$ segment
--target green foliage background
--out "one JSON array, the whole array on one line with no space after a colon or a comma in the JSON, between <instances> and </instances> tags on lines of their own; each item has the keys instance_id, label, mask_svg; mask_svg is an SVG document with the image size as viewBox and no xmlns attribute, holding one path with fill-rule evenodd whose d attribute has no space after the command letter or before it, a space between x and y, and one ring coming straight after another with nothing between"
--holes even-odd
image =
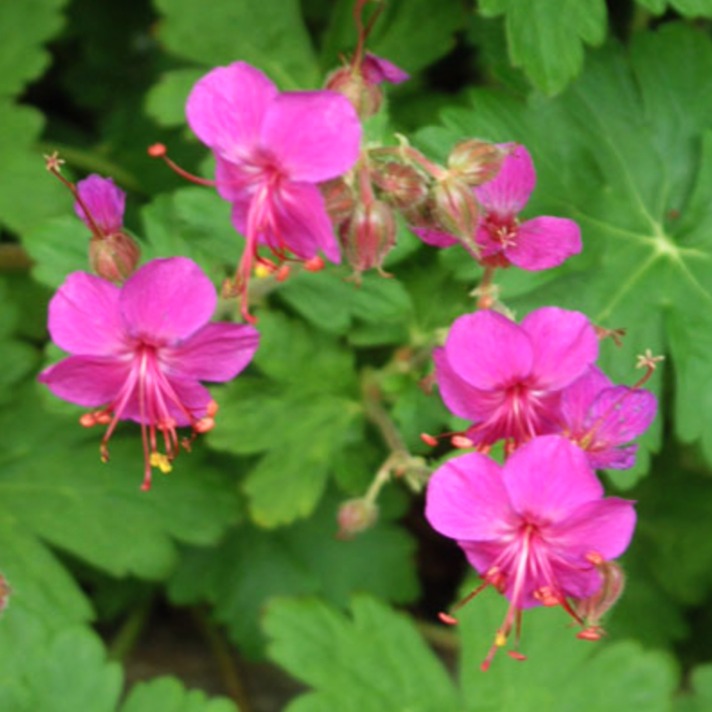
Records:
<instances>
[{"instance_id":1,"label":"green foliage background","mask_svg":"<svg viewBox=\"0 0 712 712\"><path fill-rule=\"evenodd\" d=\"M523 142L534 155L539 180L528 212L574 217L583 229L585 252L558 269L543 274L505 273L501 298L520 315L546 303L581 310L602 326L628 330L623 346L604 345L604 368L618 381L633 382L635 355L648 348L667 357L652 386L661 401L660 417L644 440L636 469L608 477L610 490L638 500L640 525L624 562L630 583L608 622L609 639L594 646L574 639L559 611L535 610L525 616L523 665L499 657L486 676L477 669L503 612L503 601L485 595L465 610L458 634L433 625L433 613L456 597L461 575L455 555L452 568L433 577L432 565L448 548L423 524L421 499L396 482L383 490L379 524L353 541L335 540L338 503L364 493L389 450L373 416L372 393L413 455L429 456L417 434L453 426L438 399L419 388L429 366L421 357L456 316L472 309L479 268L458 249L435 251L403 231L386 265L393 279L367 275L360 289L345 280L347 268L297 276L282 285L266 284L257 307L262 344L254 363L236 382L213 390L222 406L217 428L147 494L140 492L140 444L130 424L113 440L111 464L99 463L97 434L77 427L77 408L53 401L34 380L39 368L59 355L46 345L45 304L69 271L86 268L87 234L72 212L70 195L45 172L41 154L59 149L70 178L96 172L112 176L129 194L128 228L141 239L144 258L187 254L218 283L237 261L243 242L229 224L229 206L208 190L187 186L146 156L145 146L163 140L179 163L208 172L205 151L186 129L182 106L193 82L211 67L243 58L263 70L284 89L316 88L355 43L350 0L146 0L122 5L81 0L0 0L0 298L0 569L13 591L0 627L0 709L4 711L219 712L251 707L245 699L211 699L170 677L126 687L115 644L157 599L205 611L246 659L270 659L311 689L288 704L290 712L606 710L701 712L712 708L712 211L712 0L479 0L389 0L368 47L412 73L411 81L390 91L390 103L368 135L406 133L418 147L440 161L464 137ZM459 667L457 678L447 672L442 660Z\"/></svg>"}]
</instances>

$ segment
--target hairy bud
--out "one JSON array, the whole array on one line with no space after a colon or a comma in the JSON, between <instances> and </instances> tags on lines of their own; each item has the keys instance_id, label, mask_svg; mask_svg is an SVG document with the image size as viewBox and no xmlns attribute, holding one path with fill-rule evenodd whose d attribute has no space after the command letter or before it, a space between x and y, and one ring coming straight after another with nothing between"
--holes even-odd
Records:
<instances>
[{"instance_id":1,"label":"hairy bud","mask_svg":"<svg viewBox=\"0 0 712 712\"><path fill-rule=\"evenodd\" d=\"M130 236L123 232L116 232L100 237L92 237L89 243L89 262L93 271L101 277L113 282L122 282L134 272L140 258L140 248Z\"/></svg>"},{"instance_id":2,"label":"hairy bud","mask_svg":"<svg viewBox=\"0 0 712 712\"><path fill-rule=\"evenodd\" d=\"M372 171L370 176L372 181L382 193L382 199L400 210L410 209L420 204L426 199L428 192L427 179L413 167L394 162L389 162Z\"/></svg>"},{"instance_id":3,"label":"hairy bud","mask_svg":"<svg viewBox=\"0 0 712 712\"><path fill-rule=\"evenodd\" d=\"M343 225L341 232L341 240L348 262L358 273L373 268L380 268L386 255L395 246L396 236L396 227L395 218L392 210L384 201L373 200L368 203L357 205L349 221Z\"/></svg>"},{"instance_id":4,"label":"hairy bud","mask_svg":"<svg viewBox=\"0 0 712 712\"><path fill-rule=\"evenodd\" d=\"M378 506L365 498L355 498L342 503L339 509L337 517L339 528L337 536L341 539L349 539L373 526L378 519Z\"/></svg>"},{"instance_id":5,"label":"hairy bud","mask_svg":"<svg viewBox=\"0 0 712 712\"><path fill-rule=\"evenodd\" d=\"M356 204L354 193L350 186L341 178L335 178L321 184L320 188L325 201L325 207L333 225L337 227L350 218L354 211Z\"/></svg>"},{"instance_id":6,"label":"hairy bud","mask_svg":"<svg viewBox=\"0 0 712 712\"><path fill-rule=\"evenodd\" d=\"M479 212L479 207L473 191L465 181L459 178L449 175L435 185L432 191L432 214L435 221L445 232L455 236L470 250L475 254L479 254L479 248L475 241L475 234Z\"/></svg>"},{"instance_id":7,"label":"hairy bud","mask_svg":"<svg viewBox=\"0 0 712 712\"><path fill-rule=\"evenodd\" d=\"M359 116L364 119L374 115L379 111L383 101L383 93L379 86L366 80L360 73L356 72L347 65L336 70L327 77L325 88L339 93L345 96L355 108Z\"/></svg>"},{"instance_id":8,"label":"hairy bud","mask_svg":"<svg viewBox=\"0 0 712 712\"><path fill-rule=\"evenodd\" d=\"M476 139L471 139L459 143L453 149L448 158L448 166L452 174L458 177L470 186L478 186L495 178L501 168L504 160L508 154L507 150L494 144Z\"/></svg>"}]
</instances>

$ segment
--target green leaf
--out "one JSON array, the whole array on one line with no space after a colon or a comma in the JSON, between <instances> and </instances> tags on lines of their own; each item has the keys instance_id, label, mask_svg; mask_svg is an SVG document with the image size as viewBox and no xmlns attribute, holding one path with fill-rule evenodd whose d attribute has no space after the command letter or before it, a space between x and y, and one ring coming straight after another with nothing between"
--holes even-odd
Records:
<instances>
[{"instance_id":1,"label":"green leaf","mask_svg":"<svg viewBox=\"0 0 712 712\"><path fill-rule=\"evenodd\" d=\"M511 59L514 65L522 68L532 82L546 94L557 94L581 71L584 56L583 43L594 45L602 43L607 32L605 0L591 0L583 3L578 0L534 0L524 3L514 0L480 0L479 7L484 16L506 15L506 30Z\"/></svg>"},{"instance_id":2,"label":"green leaf","mask_svg":"<svg viewBox=\"0 0 712 712\"><path fill-rule=\"evenodd\" d=\"M688 17L706 17L708 18L712 16L712 2L709 0L637 0L637 2L656 14L662 14L668 4L682 15Z\"/></svg>"},{"instance_id":3,"label":"green leaf","mask_svg":"<svg viewBox=\"0 0 712 712\"><path fill-rule=\"evenodd\" d=\"M5 175L12 176L12 180L6 181L0 194L0 224L20 234L47 218L61 213L71 207L71 201L64 187L53 177L47 173L42 156L35 146L44 125L43 116L33 108L16 106L0 98L0 154L3 158L3 171ZM18 6L24 7L24 3L4 2L2 8ZM17 35L23 34L15 31Z\"/></svg>"},{"instance_id":4,"label":"green leaf","mask_svg":"<svg viewBox=\"0 0 712 712\"><path fill-rule=\"evenodd\" d=\"M146 111L159 125L167 127L184 126L186 122L185 109L187 98L193 86L204 73L204 70L190 68L170 71L163 74L158 83L153 86L146 98Z\"/></svg>"},{"instance_id":5,"label":"green leaf","mask_svg":"<svg viewBox=\"0 0 712 712\"><path fill-rule=\"evenodd\" d=\"M608 712L614 699L616 709L632 712L664 712L669 709L670 699L677 686L677 671L671 660L664 654L643 649L639 644L629 641L609 643L578 640L567 616L560 607L527 609L523 615L521 650L528 657L525 663L514 662L500 649L487 673L483 675L478 669L494 640L495 633L503 621L508 602L490 588L480 594L458 614L463 651L460 663L460 679L468 710L475 712L493 709L505 709L512 712L562 712L575 709L584 712Z\"/></svg>"},{"instance_id":6,"label":"green leaf","mask_svg":"<svg viewBox=\"0 0 712 712\"><path fill-rule=\"evenodd\" d=\"M299 0L280 0L278 12L273 3L248 0L212 0L209 12L199 7L191 0L156 0L156 6L163 16L158 35L168 51L176 55L204 65L223 65L239 60L249 62L263 71L283 89L316 88L319 83L317 67L307 30L304 25Z\"/></svg>"},{"instance_id":7,"label":"green leaf","mask_svg":"<svg viewBox=\"0 0 712 712\"><path fill-rule=\"evenodd\" d=\"M712 708L712 665L709 664L696 667L692 672L690 676L690 685L692 690L686 692L677 699L674 708L674 712L705 712Z\"/></svg>"},{"instance_id":8,"label":"green leaf","mask_svg":"<svg viewBox=\"0 0 712 712\"><path fill-rule=\"evenodd\" d=\"M238 712L237 708L231 701L221 698L210 699L201 691L196 690L186 691L180 681L170 677L163 677L148 682L144 682L134 685L124 704L120 707L120 712Z\"/></svg>"},{"instance_id":9,"label":"green leaf","mask_svg":"<svg viewBox=\"0 0 712 712\"><path fill-rule=\"evenodd\" d=\"M170 597L179 604L196 603L206 600L215 605L215 616L227 626L232 638L246 654L257 656L262 653L264 639L259 627L260 613L271 598L284 595L319 594L336 606L345 606L353 592L365 592L396 603L409 603L417 595L418 587L413 564L414 543L406 533L383 517L370 529L350 541L336 539L338 498L332 494L324 498L318 508L308 520L270 533L245 525L236 528L218 548L188 550L169 584Z\"/></svg>"},{"instance_id":10,"label":"green leaf","mask_svg":"<svg viewBox=\"0 0 712 712\"><path fill-rule=\"evenodd\" d=\"M30 629L24 629L21 639L11 641L0 631L0 639L5 643L15 642L15 646L5 646L6 650L22 650L22 655L4 655L0 661L0 708L17 712L67 712L71 710L87 709L93 712L114 712L121 692L122 676L120 667L114 663L107 663L102 645L94 634L87 630L79 628L70 628L46 639L36 628L29 636ZM21 641L22 647L16 645Z\"/></svg>"},{"instance_id":11,"label":"green leaf","mask_svg":"<svg viewBox=\"0 0 712 712\"><path fill-rule=\"evenodd\" d=\"M582 310L601 326L627 328L627 335L620 350L607 343L602 346L602 366L616 381L632 383L635 358L647 349L672 357L677 385L675 408L677 435L685 441L700 440L712 461L712 431L702 426L712 418L709 384L712 318L712 208L707 196L712 188L712 144L705 134L712 126L712 96L703 90L712 71L712 44L707 36L685 26L673 24L663 27L655 34L637 36L629 50L630 61L615 46L591 56L586 73L563 97L547 102L535 99L526 104L488 92L472 93L474 110L453 110L443 115L446 129L423 132L423 141L442 150L463 135L485 136L497 141L520 140L533 152L539 181L525 215L549 214L574 217L582 227L585 252L558 270L557 278L540 284L533 277L527 294L520 279L513 305L524 311L547 303ZM645 448L659 448L661 418L644 440ZM645 386L660 391L664 368ZM506 274L501 281L504 302L510 302ZM684 112L671 113L670 105L685 106ZM639 474L646 464L643 458L635 472Z\"/></svg>"},{"instance_id":12,"label":"green leaf","mask_svg":"<svg viewBox=\"0 0 712 712\"><path fill-rule=\"evenodd\" d=\"M272 640L269 650L270 657L298 679L315 688L316 692L299 698L287 708L287 712L321 712L328 709L344 712L382 712L388 710L403 712L439 712L463 709L447 673L423 642L412 623L401 614L394 613L376 600L363 596L353 598L351 619L316 600L282 600L271 605L264 621L265 630Z\"/></svg>"},{"instance_id":13,"label":"green leaf","mask_svg":"<svg viewBox=\"0 0 712 712\"><path fill-rule=\"evenodd\" d=\"M213 543L236 517L237 504L229 476L208 468L197 453L181 456L169 477L157 476L151 493L140 492L139 487L143 472L143 456L140 438L115 436L111 445L111 463L100 463L98 448L101 433L87 433L73 420L41 411L39 402L26 390L22 399L0 415L0 450L2 454L0 527L14 527L23 536L48 542L116 576L132 573L142 577L155 579L167 576L176 559L174 539L197 544ZM17 427L23 420L34 424L32 429ZM37 566L35 562L28 560L27 567Z\"/></svg>"},{"instance_id":14,"label":"green leaf","mask_svg":"<svg viewBox=\"0 0 712 712\"><path fill-rule=\"evenodd\" d=\"M55 36L62 27L63 20L61 11L67 0L24 0L20 2L0 2L0 96L19 94L27 83L40 75L50 62L50 54L41 46L48 40Z\"/></svg>"}]
</instances>

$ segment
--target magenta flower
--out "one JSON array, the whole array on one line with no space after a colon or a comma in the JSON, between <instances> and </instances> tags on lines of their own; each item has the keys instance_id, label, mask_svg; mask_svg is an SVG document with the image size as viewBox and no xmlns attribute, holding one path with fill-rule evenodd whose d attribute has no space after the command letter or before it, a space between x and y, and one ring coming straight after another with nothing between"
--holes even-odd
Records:
<instances>
[{"instance_id":1,"label":"magenta flower","mask_svg":"<svg viewBox=\"0 0 712 712\"><path fill-rule=\"evenodd\" d=\"M345 97L332 91L282 92L263 74L243 61L211 71L196 84L189 97L186 110L189 124L198 137L214 151L217 162L216 181L219 194L233 204L232 220L235 228L246 236L247 244L238 269L237 284L243 302L243 314L249 319L246 307L246 290L253 263L257 261L273 269L273 265L258 255L258 246L265 245L280 262L292 256L303 261L312 260L321 252L332 262L340 262L339 247L320 192L316 184L341 175L353 166L359 156L361 129L356 112Z\"/></svg>"},{"instance_id":2,"label":"magenta flower","mask_svg":"<svg viewBox=\"0 0 712 712\"><path fill-rule=\"evenodd\" d=\"M657 401L654 395L647 390L614 385L597 367L591 367L587 372L564 390L561 396L561 420L563 433L585 451L592 468L628 469L634 465L637 446L629 443L644 432L652 422L656 414Z\"/></svg>"},{"instance_id":3,"label":"magenta flower","mask_svg":"<svg viewBox=\"0 0 712 712\"><path fill-rule=\"evenodd\" d=\"M598 356L598 339L594 329L584 314L548 306L532 312L518 325L495 311L483 310L458 318L451 328L444 347L435 351L436 379L444 402L453 413L475 423L466 433L472 442L484 449L503 438L510 449L538 435L556 431L560 391L584 374Z\"/></svg>"},{"instance_id":4,"label":"magenta flower","mask_svg":"<svg viewBox=\"0 0 712 712\"><path fill-rule=\"evenodd\" d=\"M393 63L370 52L366 52L361 63L361 74L366 82L376 85L385 82L396 84L401 83L409 79L409 74Z\"/></svg>"},{"instance_id":5,"label":"magenta flower","mask_svg":"<svg viewBox=\"0 0 712 712\"><path fill-rule=\"evenodd\" d=\"M535 186L536 176L533 162L529 153L523 146L515 144L503 144L502 148L510 148L511 152L504 161L500 170L494 179L474 189L483 211L476 234L476 241L481 251L479 258L483 263L501 267L513 264L525 270L536 271L558 266L571 256L580 252L582 248L580 230L577 224L569 219L544 216L521 222L517 217L525 206Z\"/></svg>"},{"instance_id":6,"label":"magenta flower","mask_svg":"<svg viewBox=\"0 0 712 712\"><path fill-rule=\"evenodd\" d=\"M93 174L77 183L76 187L80 200L76 202L74 207L77 215L87 226L91 231L100 235L108 235L121 232L123 228L123 219L125 207L125 193L115 185L112 179ZM84 208L88 211L88 215Z\"/></svg>"},{"instance_id":7,"label":"magenta flower","mask_svg":"<svg viewBox=\"0 0 712 712\"><path fill-rule=\"evenodd\" d=\"M635 525L633 502L617 498L603 498L603 488L588 464L582 451L565 438L553 435L536 438L520 448L501 466L480 453L470 453L449 460L433 474L427 489L426 518L439 533L455 539L484 581L475 593L491 584L509 600L509 607L482 667L487 670L498 647L505 645L512 628L519 629L522 610L539 605L560 605L581 624L585 625L571 606L578 601L589 599L600 591L607 562L621 555L629 544ZM524 658L519 652L513 652L514 658ZM455 622L450 616L442 616L449 622Z\"/></svg>"},{"instance_id":8,"label":"magenta flower","mask_svg":"<svg viewBox=\"0 0 712 712\"><path fill-rule=\"evenodd\" d=\"M200 381L224 382L233 378L248 365L258 345L258 334L252 326L224 323L208 323L217 303L216 290L197 265L186 257L152 260L139 269L120 287L98 277L81 272L70 273L49 304L49 330L54 343L72 355L40 373L39 378L58 397L81 406L98 409L80 419L83 425L107 424L108 428L101 444L102 460L108 460L108 442L119 420L132 420L141 424L145 464L145 471L142 489L150 489L152 466L168 472L181 443L175 429L180 426L190 426L194 433L205 432L213 426L217 407L210 394ZM159 452L159 438L163 441L165 453Z\"/></svg>"}]
</instances>

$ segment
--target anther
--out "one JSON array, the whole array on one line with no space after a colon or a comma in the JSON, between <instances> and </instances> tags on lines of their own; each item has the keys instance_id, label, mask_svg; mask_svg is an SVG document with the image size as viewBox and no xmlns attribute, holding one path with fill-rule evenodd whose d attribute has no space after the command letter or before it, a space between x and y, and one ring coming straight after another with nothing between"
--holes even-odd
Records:
<instances>
[{"instance_id":1,"label":"anther","mask_svg":"<svg viewBox=\"0 0 712 712\"><path fill-rule=\"evenodd\" d=\"M167 156L167 149L165 144L157 143L150 146L147 150L148 155L153 158L159 158L163 160L168 167L183 178L195 184L211 187L215 187L215 182L192 174L179 166L171 159Z\"/></svg>"}]
</instances>

